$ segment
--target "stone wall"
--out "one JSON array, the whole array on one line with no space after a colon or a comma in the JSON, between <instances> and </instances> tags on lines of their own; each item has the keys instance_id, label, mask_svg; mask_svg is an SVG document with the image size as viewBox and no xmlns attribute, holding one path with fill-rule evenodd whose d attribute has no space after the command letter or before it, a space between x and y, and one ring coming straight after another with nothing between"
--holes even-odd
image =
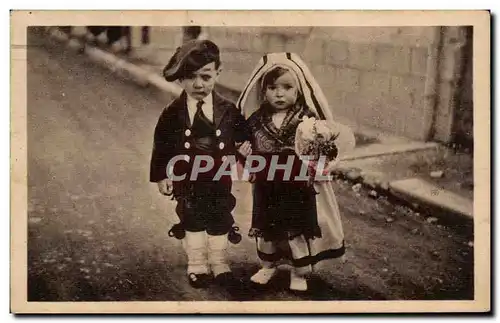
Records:
<instances>
[{"instance_id":1,"label":"stone wall","mask_svg":"<svg viewBox=\"0 0 500 323\"><path fill-rule=\"evenodd\" d=\"M432 112L426 109L424 94L429 50L433 33L433 27L240 27L204 27L209 37L221 47L225 78L236 88L241 88L261 56L266 52L281 51L290 51L299 54L308 65L322 87L335 114L362 125L373 127L395 134L418 140L425 140L432 117ZM161 41L162 47L169 54L178 42L181 28L165 27L152 27L151 32L151 42L156 43Z\"/></svg>"},{"instance_id":2,"label":"stone wall","mask_svg":"<svg viewBox=\"0 0 500 323\"><path fill-rule=\"evenodd\" d=\"M420 27L362 27L287 27L277 28L253 27L249 28L221 27L209 27L208 35L223 49L223 58L225 69L249 74L263 53L275 51L289 51L298 53L309 66L326 94L334 113L363 125L370 126L418 140L424 140L426 135L424 123L429 122L429 113L424 106L424 92L428 49L432 35L432 28Z\"/></svg>"}]
</instances>

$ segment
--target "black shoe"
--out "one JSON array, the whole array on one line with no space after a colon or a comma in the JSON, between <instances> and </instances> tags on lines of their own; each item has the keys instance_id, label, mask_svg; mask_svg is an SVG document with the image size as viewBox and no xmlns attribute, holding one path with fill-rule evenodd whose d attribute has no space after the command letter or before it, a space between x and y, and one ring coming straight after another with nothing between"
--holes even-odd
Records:
<instances>
[{"instance_id":1,"label":"black shoe","mask_svg":"<svg viewBox=\"0 0 500 323\"><path fill-rule=\"evenodd\" d=\"M189 273L188 276L189 284L194 288L205 288L209 286L211 280L211 276L208 274L201 274Z\"/></svg>"}]
</instances>

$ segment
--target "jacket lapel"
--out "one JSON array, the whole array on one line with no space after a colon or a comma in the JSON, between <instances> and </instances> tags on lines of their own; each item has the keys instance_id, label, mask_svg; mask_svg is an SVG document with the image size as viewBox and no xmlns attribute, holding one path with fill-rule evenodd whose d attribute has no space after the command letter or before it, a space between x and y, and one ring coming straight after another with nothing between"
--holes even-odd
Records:
<instances>
[{"instance_id":1,"label":"jacket lapel","mask_svg":"<svg viewBox=\"0 0 500 323\"><path fill-rule=\"evenodd\" d=\"M213 102L214 122L215 126L218 128L224 116L227 111L229 104L228 102L215 92L213 92Z\"/></svg>"},{"instance_id":2,"label":"jacket lapel","mask_svg":"<svg viewBox=\"0 0 500 323\"><path fill-rule=\"evenodd\" d=\"M178 112L179 124L183 126L184 127L189 128L191 127L191 123L188 112L187 105L187 94L183 91L175 103L175 108L176 108Z\"/></svg>"}]
</instances>

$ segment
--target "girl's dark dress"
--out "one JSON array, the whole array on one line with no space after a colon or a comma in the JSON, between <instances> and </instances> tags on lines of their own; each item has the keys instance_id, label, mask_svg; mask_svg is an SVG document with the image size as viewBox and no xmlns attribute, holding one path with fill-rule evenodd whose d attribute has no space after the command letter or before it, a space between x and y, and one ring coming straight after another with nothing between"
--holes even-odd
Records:
<instances>
[{"instance_id":1,"label":"girl's dark dress","mask_svg":"<svg viewBox=\"0 0 500 323\"><path fill-rule=\"evenodd\" d=\"M305 107L297 106L289 110L279 130L272 121L272 108L264 104L260 109L255 112L247 121L252 133L252 144L253 154L264 157L266 161L266 167L256 174L253 194L254 204L252 218L252 226L250 232L250 237L261 237L268 241L273 241L291 239L301 235L308 239L321 236L321 231L317 221L316 202L316 193L313 186L309 185L307 180L295 181L295 177L300 175L304 178L304 169L301 173L303 163L294 152L295 132L304 115L313 116ZM270 162L273 156L277 156L279 165L291 164L290 156L293 161L289 178L285 178L285 170L281 169L276 170L275 175L272 179L268 180Z\"/></svg>"}]
</instances>

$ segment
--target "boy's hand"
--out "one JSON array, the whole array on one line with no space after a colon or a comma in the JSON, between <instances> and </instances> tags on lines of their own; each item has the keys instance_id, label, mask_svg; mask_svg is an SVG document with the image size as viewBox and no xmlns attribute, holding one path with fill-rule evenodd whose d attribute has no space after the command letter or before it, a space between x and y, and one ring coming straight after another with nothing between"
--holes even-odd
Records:
<instances>
[{"instance_id":1,"label":"boy's hand","mask_svg":"<svg viewBox=\"0 0 500 323\"><path fill-rule=\"evenodd\" d=\"M172 195L173 191L173 185L172 180L166 179L163 180L158 182L157 181L158 188L161 194L168 196Z\"/></svg>"},{"instance_id":2,"label":"boy's hand","mask_svg":"<svg viewBox=\"0 0 500 323\"><path fill-rule=\"evenodd\" d=\"M243 144L242 143L238 149L238 152L244 157L245 157L249 156L252 152L251 144L249 141L245 141Z\"/></svg>"}]
</instances>

